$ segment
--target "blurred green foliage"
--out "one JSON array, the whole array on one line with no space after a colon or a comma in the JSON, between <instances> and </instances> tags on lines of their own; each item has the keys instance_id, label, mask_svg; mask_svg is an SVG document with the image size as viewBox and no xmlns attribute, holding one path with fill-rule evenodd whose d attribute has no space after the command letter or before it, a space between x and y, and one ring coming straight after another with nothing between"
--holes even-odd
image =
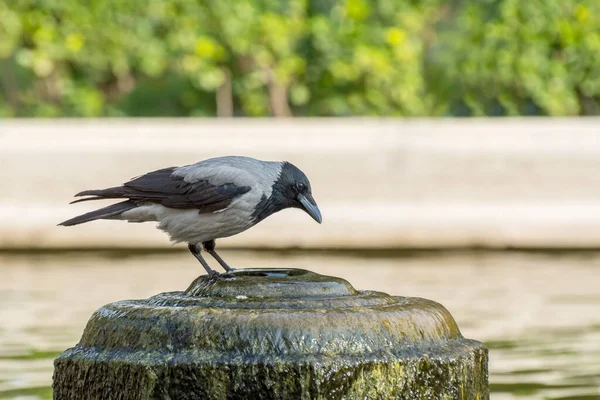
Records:
<instances>
[{"instance_id":1,"label":"blurred green foliage","mask_svg":"<svg viewBox=\"0 0 600 400\"><path fill-rule=\"evenodd\" d=\"M0 116L54 117L59 116L195 116L234 115L257 116L320 116L379 115L383 116L586 115L600 114L600 0L259 0L130 0L126 1L74 0L0 0Z\"/></svg>"}]
</instances>

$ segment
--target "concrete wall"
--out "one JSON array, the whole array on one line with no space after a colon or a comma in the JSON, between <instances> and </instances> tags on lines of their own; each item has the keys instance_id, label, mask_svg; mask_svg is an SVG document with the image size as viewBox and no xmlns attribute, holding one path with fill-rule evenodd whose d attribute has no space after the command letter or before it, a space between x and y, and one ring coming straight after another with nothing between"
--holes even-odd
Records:
<instances>
[{"instance_id":1,"label":"concrete wall","mask_svg":"<svg viewBox=\"0 0 600 400\"><path fill-rule=\"evenodd\" d=\"M56 227L56 223L100 205L88 203L69 205L73 194L84 189L112 186L153 169L190 163L213 156L236 154L293 162L308 174L325 220L320 226L299 210L287 210L269 218L248 232L220 242L220 246L242 247L403 248L475 246L504 247L600 247L600 119L535 119L475 119L417 120L367 119L264 120L170 119L84 120L0 120L0 248L169 247L168 239L150 223L143 224L103 221L70 228Z\"/></svg>"}]
</instances>

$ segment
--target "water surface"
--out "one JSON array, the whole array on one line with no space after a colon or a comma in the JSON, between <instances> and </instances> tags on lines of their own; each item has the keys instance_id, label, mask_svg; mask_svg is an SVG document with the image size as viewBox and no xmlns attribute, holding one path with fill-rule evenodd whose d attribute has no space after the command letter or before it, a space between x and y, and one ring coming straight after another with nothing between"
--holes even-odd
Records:
<instances>
[{"instance_id":1,"label":"water surface","mask_svg":"<svg viewBox=\"0 0 600 400\"><path fill-rule=\"evenodd\" d=\"M358 289L374 289L397 295L425 297L443 303L455 317L464 336L485 342L490 349L490 379L493 399L549 399L600 400L600 253L574 253L552 254L501 252L447 252L386 255L378 253L352 254L236 252L222 253L232 266L252 268L281 267L310 269L323 274L340 276L348 280ZM146 255L139 253L127 257L111 253L83 253L24 255L0 255L0 399L49 399L53 360L61 351L76 344L91 313L104 304L124 299L143 298L165 291L183 290L202 271L200 265L186 252Z\"/></svg>"}]
</instances>

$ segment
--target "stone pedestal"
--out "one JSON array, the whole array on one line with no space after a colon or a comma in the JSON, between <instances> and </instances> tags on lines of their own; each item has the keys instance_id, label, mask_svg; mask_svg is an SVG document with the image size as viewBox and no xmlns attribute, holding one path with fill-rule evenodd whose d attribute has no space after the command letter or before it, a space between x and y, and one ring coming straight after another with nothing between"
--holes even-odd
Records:
<instances>
[{"instance_id":1,"label":"stone pedestal","mask_svg":"<svg viewBox=\"0 0 600 400\"><path fill-rule=\"evenodd\" d=\"M451 314L439 303L419 298L396 297L373 291L357 291L344 280L295 269L237 270L218 279L199 278L184 292L163 293L148 299L121 301L104 306L93 314L78 345L66 351L55 360L54 399L121 399L125 400L170 399L488 399L487 350L481 343L463 338Z\"/></svg>"}]
</instances>

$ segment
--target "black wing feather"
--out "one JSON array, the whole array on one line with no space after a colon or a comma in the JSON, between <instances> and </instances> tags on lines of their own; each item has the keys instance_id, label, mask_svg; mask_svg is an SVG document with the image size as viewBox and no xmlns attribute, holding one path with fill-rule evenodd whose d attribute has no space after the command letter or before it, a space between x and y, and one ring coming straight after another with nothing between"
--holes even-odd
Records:
<instances>
[{"instance_id":1,"label":"black wing feather","mask_svg":"<svg viewBox=\"0 0 600 400\"><path fill-rule=\"evenodd\" d=\"M114 198L127 198L134 201L158 203L166 207L181 209L198 209L200 213L209 213L226 208L234 198L251 190L250 186L236 186L233 182L220 185L213 185L204 180L191 183L187 182L181 177L172 175L175 169L173 167L159 170L137 177L121 186L100 190L90 190L79 193L75 196L96 196L89 198L74 201L81 201Z\"/></svg>"}]
</instances>

